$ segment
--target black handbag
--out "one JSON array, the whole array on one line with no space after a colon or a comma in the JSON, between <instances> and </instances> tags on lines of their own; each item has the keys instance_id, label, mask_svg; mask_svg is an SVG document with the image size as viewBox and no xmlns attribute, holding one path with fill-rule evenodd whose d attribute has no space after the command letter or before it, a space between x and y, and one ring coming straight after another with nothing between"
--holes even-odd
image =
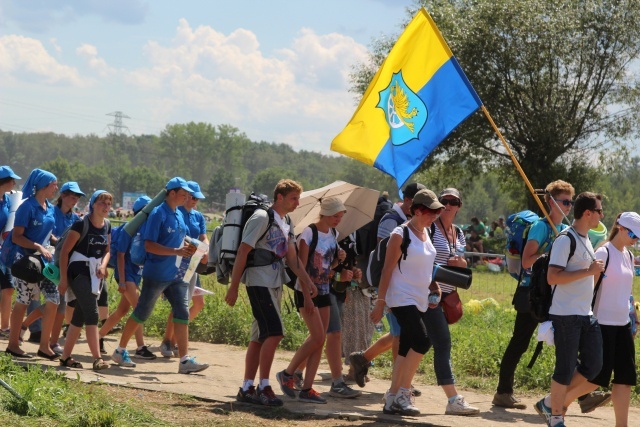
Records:
<instances>
[{"instance_id":1,"label":"black handbag","mask_svg":"<svg viewBox=\"0 0 640 427\"><path fill-rule=\"evenodd\" d=\"M529 297L530 295L530 286L517 286L516 290L513 297L512 303L515 310L519 313L527 313L531 312L531 306Z\"/></svg>"},{"instance_id":2,"label":"black handbag","mask_svg":"<svg viewBox=\"0 0 640 427\"><path fill-rule=\"evenodd\" d=\"M11 267L11 275L28 283L38 283L45 279L43 273L44 263L38 253L33 255L25 255L13 263Z\"/></svg>"}]
</instances>

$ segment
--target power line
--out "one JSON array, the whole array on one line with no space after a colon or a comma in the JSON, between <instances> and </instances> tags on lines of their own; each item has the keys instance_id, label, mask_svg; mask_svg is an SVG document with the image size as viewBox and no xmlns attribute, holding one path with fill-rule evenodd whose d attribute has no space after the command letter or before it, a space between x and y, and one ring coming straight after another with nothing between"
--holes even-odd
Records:
<instances>
[{"instance_id":1,"label":"power line","mask_svg":"<svg viewBox=\"0 0 640 427\"><path fill-rule=\"evenodd\" d=\"M114 116L114 122L107 125L109 129L111 134L113 134L115 138L122 142L124 141L124 129L130 136L131 134L129 128L122 123L122 118L130 119L130 117L120 111L115 111L106 115L110 116Z\"/></svg>"}]
</instances>

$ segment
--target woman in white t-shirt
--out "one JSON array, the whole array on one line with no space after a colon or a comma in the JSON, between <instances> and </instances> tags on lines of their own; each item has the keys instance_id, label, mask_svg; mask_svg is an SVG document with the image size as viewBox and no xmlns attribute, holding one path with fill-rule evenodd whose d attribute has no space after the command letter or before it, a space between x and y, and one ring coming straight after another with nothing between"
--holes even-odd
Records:
<instances>
[{"instance_id":1,"label":"woman in white t-shirt","mask_svg":"<svg viewBox=\"0 0 640 427\"><path fill-rule=\"evenodd\" d=\"M286 369L277 373L276 377L283 392L290 398L295 398L298 376L294 375L296 371L306 363L306 368L298 400L305 402L323 404L328 403L312 386L321 358L330 316L330 283L332 274L331 270L337 267L340 261L346 259L346 252L338 248L336 228L342 219L346 211L343 203L338 198L326 198L321 201L320 219L310 226L305 228L297 240L300 261L306 265L306 270L310 278L318 290L317 294L313 299L314 308L311 314L304 310L305 302L299 279L295 286L294 297L296 306L309 330L309 336L297 351ZM310 247L314 247L313 253Z\"/></svg>"},{"instance_id":2,"label":"woman in white t-shirt","mask_svg":"<svg viewBox=\"0 0 640 427\"><path fill-rule=\"evenodd\" d=\"M444 208L433 191L425 189L417 192L413 199L411 207L411 220L405 225L397 227L392 233L388 242L384 267L381 274L377 301L370 317L374 323L380 322L386 304L397 318L401 328L398 356L394 365L391 386L385 400L383 412L387 414L416 415L421 412L412 404L411 383L422 358L429 348L429 341L426 328L426 312L428 308L435 308L440 300L440 288L432 280L432 275L436 253L427 231ZM405 257L401 251L406 227L410 240Z\"/></svg>"},{"instance_id":3,"label":"woman in white t-shirt","mask_svg":"<svg viewBox=\"0 0 640 427\"><path fill-rule=\"evenodd\" d=\"M635 363L635 350L629 315L629 303L635 271L632 253L626 247L636 243L640 234L640 215L634 212L624 212L618 216L607 241L595 252L596 258L605 261L606 268L597 293L593 310L601 329L603 348L603 367L598 376L588 383L591 387L588 391L594 390L599 386L608 388L611 382L612 373L614 373L611 399L613 403L617 426L627 426L631 389L637 385L637 373Z\"/></svg>"}]
</instances>

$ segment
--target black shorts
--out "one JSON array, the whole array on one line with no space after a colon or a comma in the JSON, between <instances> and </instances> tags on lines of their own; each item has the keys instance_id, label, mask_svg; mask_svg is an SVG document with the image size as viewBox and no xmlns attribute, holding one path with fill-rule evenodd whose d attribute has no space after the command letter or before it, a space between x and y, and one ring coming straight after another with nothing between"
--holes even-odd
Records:
<instances>
[{"instance_id":1,"label":"black shorts","mask_svg":"<svg viewBox=\"0 0 640 427\"><path fill-rule=\"evenodd\" d=\"M603 347L603 366L601 371L591 382L602 387L609 387L610 383L617 384L635 386L637 385L637 374L635 362L635 355L634 340L631 331L630 323L624 326L620 326L600 325L602 335ZM613 379L611 382L612 372L613 374Z\"/></svg>"},{"instance_id":2,"label":"black shorts","mask_svg":"<svg viewBox=\"0 0 640 427\"><path fill-rule=\"evenodd\" d=\"M251 328L251 336L249 340L262 343L269 337L278 336L283 336L284 328L280 310L282 294L282 287L276 288L270 288L258 286L247 286L246 289L254 318L254 321Z\"/></svg>"},{"instance_id":3,"label":"black shorts","mask_svg":"<svg viewBox=\"0 0 640 427\"><path fill-rule=\"evenodd\" d=\"M331 302L329 293L324 295L318 295L314 298L312 300L315 306L319 308L331 306ZM296 307L300 312L300 308L304 308L304 297L302 291L295 290L294 298L295 300Z\"/></svg>"},{"instance_id":4,"label":"black shorts","mask_svg":"<svg viewBox=\"0 0 640 427\"><path fill-rule=\"evenodd\" d=\"M11 275L7 273L7 274L3 273L0 268L0 289L4 290L5 289L13 289L13 283L12 285Z\"/></svg>"}]
</instances>

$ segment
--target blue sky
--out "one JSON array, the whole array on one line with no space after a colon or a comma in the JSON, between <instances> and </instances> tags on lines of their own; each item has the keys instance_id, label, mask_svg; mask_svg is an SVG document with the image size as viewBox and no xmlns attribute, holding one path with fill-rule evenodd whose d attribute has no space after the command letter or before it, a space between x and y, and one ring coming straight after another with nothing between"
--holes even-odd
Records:
<instances>
[{"instance_id":1,"label":"blue sky","mask_svg":"<svg viewBox=\"0 0 640 427\"><path fill-rule=\"evenodd\" d=\"M347 123L355 109L354 95L348 92L348 75L353 64L364 61L372 39L382 36L397 36L413 0L289 0L200 1L86 0L0 0L0 129L15 132L50 131L67 134L107 134L107 125L114 120L108 113L120 110L132 118L123 121L133 134L158 134L167 124L205 121L214 124L232 124L256 141L283 142L300 149L328 152L331 140Z\"/></svg>"}]
</instances>

